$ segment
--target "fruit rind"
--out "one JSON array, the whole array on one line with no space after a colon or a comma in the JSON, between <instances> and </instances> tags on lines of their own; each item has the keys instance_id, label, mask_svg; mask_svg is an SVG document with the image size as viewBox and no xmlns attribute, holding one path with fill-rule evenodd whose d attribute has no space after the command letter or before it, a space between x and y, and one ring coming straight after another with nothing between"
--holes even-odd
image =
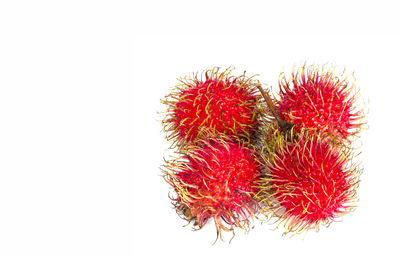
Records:
<instances>
[{"instance_id":1,"label":"fruit rind","mask_svg":"<svg viewBox=\"0 0 400 255\"><path fill-rule=\"evenodd\" d=\"M204 132L222 133L228 135L232 139L248 141L258 124L258 118L259 112L256 105L259 98L258 92L254 85L259 82L253 77L247 77L245 72L241 75L236 77L232 75L233 68L229 68L223 71L218 68L212 68L206 70L199 75L197 73L178 80L178 85L174 87L169 95L162 101L167 107L164 118L162 122L163 128L167 135L167 140L172 142L172 147L195 143L204 137Z\"/></svg>"},{"instance_id":2,"label":"fruit rind","mask_svg":"<svg viewBox=\"0 0 400 255\"><path fill-rule=\"evenodd\" d=\"M304 65L293 70L289 79L282 73L279 79L280 97L277 108L283 119L294 124L297 131L303 128L307 128L309 133L314 132L327 137L338 144L350 145L355 135L356 137L365 125L363 120L365 116L363 108L359 101L359 91L355 86L355 79L353 75L348 73L344 70L341 74L337 74L334 66L308 66Z\"/></svg>"},{"instance_id":3,"label":"fruit rind","mask_svg":"<svg viewBox=\"0 0 400 255\"><path fill-rule=\"evenodd\" d=\"M177 213L189 223L194 222L193 230L202 229L209 219L213 219L217 230L217 239L222 237L222 231L231 232L237 227L248 231L259 208L254 196L257 192L256 183L261 175L261 167L255 155L256 151L247 142L235 143L225 137L208 137L195 145L190 145L180 152L181 156L166 163L163 168L164 178L174 190L174 196L170 196Z\"/></svg>"},{"instance_id":4,"label":"fruit rind","mask_svg":"<svg viewBox=\"0 0 400 255\"><path fill-rule=\"evenodd\" d=\"M262 212L267 218L274 219L285 228L285 233L301 233L310 229L319 229L320 224L327 226L332 222L355 209L357 201L356 190L358 186L361 172L360 166L353 161L354 156L351 150L347 150L333 145L326 138L314 134L310 134L303 130L289 141L283 140L273 153L262 154L265 164L266 171L260 181L260 190L256 197L263 208Z\"/></svg>"}]
</instances>

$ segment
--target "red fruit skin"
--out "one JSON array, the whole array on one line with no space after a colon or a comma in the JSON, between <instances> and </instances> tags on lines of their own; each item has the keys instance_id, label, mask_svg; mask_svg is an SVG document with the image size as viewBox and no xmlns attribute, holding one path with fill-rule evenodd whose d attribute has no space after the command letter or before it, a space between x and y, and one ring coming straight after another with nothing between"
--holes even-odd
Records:
<instances>
[{"instance_id":1,"label":"red fruit skin","mask_svg":"<svg viewBox=\"0 0 400 255\"><path fill-rule=\"evenodd\" d=\"M165 172L165 179L175 190L177 197L173 199L175 205L179 213L183 214L188 220L195 219L195 224L199 229L203 227L210 218L213 218L219 235L221 230L228 231L233 231L233 227L239 227L245 229L249 228L250 218L254 215L257 209L257 204L253 196L259 191L255 186L255 182L258 181L261 175L261 167L255 157L256 153L253 149L248 148L243 145L231 142L213 140L204 142L201 147L192 146L184 153L183 160L178 162L171 162L165 167L169 170ZM189 213L185 210L189 209Z\"/></svg>"},{"instance_id":2,"label":"red fruit skin","mask_svg":"<svg viewBox=\"0 0 400 255\"><path fill-rule=\"evenodd\" d=\"M295 125L295 130L299 132L302 128L306 128L311 132L317 132L337 139L343 141L358 133L362 125L360 121L363 116L362 110L357 110L355 105L356 95L353 88L350 87L347 79L334 76L333 71L310 67L308 69L304 66L298 70L292 73L292 79L288 81L283 75L279 81L280 91L280 100L278 103L277 108L283 119Z\"/></svg>"},{"instance_id":3,"label":"red fruit skin","mask_svg":"<svg viewBox=\"0 0 400 255\"><path fill-rule=\"evenodd\" d=\"M167 96L166 102L168 106L167 115L163 122L165 129L169 134L167 140L173 140L178 144L185 142L191 143L202 137L202 131L207 131L207 133L220 133L228 135L232 137L239 137L247 139L256 128L257 124L257 92L255 88L251 86L253 81L245 76L234 77L230 75L230 70L220 73L215 69L206 71L204 76L199 81L197 78L182 80L181 83L171 95Z\"/></svg>"},{"instance_id":4,"label":"red fruit skin","mask_svg":"<svg viewBox=\"0 0 400 255\"><path fill-rule=\"evenodd\" d=\"M316 136L308 137L300 135L295 142L289 142L282 146L272 157L268 159L266 167L269 171L263 181L264 190L268 190L268 194L263 196L273 196L270 202L281 221L285 221L286 232L301 232L308 229L318 228L320 224L328 225L336 218L351 211L355 208L356 194L356 189L358 182L359 171L356 166L351 165L351 155L344 153L338 148L333 146L326 140Z\"/></svg>"}]
</instances>

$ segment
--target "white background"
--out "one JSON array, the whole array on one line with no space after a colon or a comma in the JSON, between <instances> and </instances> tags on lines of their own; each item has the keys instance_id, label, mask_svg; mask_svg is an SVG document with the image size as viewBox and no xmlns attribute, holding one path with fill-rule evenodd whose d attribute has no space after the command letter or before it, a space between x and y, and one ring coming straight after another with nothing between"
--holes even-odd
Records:
<instances>
[{"instance_id":1,"label":"white background","mask_svg":"<svg viewBox=\"0 0 400 255\"><path fill-rule=\"evenodd\" d=\"M400 253L397 243L400 225L398 218L400 207L398 203L400 172L398 161L399 145L399 78L400 40L396 7L392 2L301 1L270 4L265 1L148 1L144 3L117 1L34 1L1 1L0 6L0 254L152 254L156 252L166 254L258 254L262 253L297 254L326 254L378 252L388 254ZM238 231L231 244L220 242L212 246L216 233L211 223L199 232L192 232L176 214L167 197L169 189L160 176L159 166L171 153L161 131L159 111L164 109L160 101L181 76L213 66L235 66L238 74L245 70L250 74L259 74L261 80L276 89L278 74L304 62L313 63L333 63L354 72L364 100L369 102L368 129L362 135L362 157L364 171L359 191L360 202L357 211L318 233L311 232L304 237L282 238L280 231L271 231L272 226L255 222L255 228L247 234Z\"/></svg>"}]
</instances>

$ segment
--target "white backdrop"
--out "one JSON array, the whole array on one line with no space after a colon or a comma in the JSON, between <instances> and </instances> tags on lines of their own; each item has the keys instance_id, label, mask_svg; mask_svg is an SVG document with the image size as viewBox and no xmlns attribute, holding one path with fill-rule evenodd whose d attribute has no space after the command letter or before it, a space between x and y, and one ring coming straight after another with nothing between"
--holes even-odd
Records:
<instances>
[{"instance_id":1,"label":"white backdrop","mask_svg":"<svg viewBox=\"0 0 400 255\"><path fill-rule=\"evenodd\" d=\"M224 252L231 254L273 253L286 254L325 254L378 252L391 254L399 252L396 242L400 225L397 217L400 207L398 202L400 169L397 158L400 139L398 133L400 35L398 31L399 18L394 3L381 0L377 6L373 1L280 1L272 4L267 1L72 1L1 1L0 6L0 254L220 254ZM161 129L159 112L164 109L160 101L181 76L213 66L235 66L237 73L259 74L259 79L276 89L279 73L305 61L312 64L333 63L355 73L363 98L369 102L368 129L362 135L362 154L360 158L364 166L359 192L360 201L357 211L317 233L312 231L304 237L282 238L280 231L272 231L274 226L255 222L255 228L247 234L238 231L231 244L218 242L213 246L216 235L214 226L210 224L200 231L192 232L176 214L168 198L169 187L163 180L159 169L164 157L171 155Z\"/></svg>"}]
</instances>

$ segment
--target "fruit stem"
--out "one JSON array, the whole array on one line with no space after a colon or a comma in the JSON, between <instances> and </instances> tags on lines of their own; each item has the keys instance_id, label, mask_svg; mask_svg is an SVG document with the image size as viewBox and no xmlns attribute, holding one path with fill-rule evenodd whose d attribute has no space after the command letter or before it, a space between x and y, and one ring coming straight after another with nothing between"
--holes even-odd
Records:
<instances>
[{"instance_id":1,"label":"fruit stem","mask_svg":"<svg viewBox=\"0 0 400 255\"><path fill-rule=\"evenodd\" d=\"M275 105L272 100L268 93L262 88L260 84L257 84L256 86L260 91L262 95L266 102L269 109L277 121L280 128L281 128L282 132L286 134L293 126L293 124L289 122L283 120L280 115L276 109Z\"/></svg>"}]
</instances>

